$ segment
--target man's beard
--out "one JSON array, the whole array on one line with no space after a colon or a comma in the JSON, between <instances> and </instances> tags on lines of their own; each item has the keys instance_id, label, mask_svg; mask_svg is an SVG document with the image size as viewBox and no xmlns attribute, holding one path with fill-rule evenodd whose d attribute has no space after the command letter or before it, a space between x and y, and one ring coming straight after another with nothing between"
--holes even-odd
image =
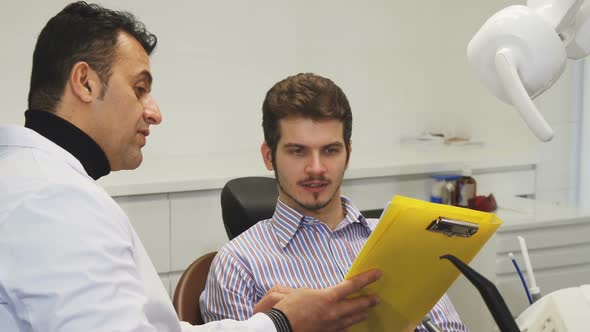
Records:
<instances>
[{"instance_id":1,"label":"man's beard","mask_svg":"<svg viewBox=\"0 0 590 332\"><path fill-rule=\"evenodd\" d=\"M341 186L342 182L343 174L341 175L339 183L335 187L334 192L325 202L317 201L310 203L306 203L299 200L286 189L281 182L279 174L276 167L274 168L275 178L279 187L282 192L298 205L303 208L309 211L317 211L322 209L329 205L333 200L338 192L337 188ZM294 190L301 182L314 181L323 181L327 182L327 185L331 185L333 182L320 175L320 177L309 177L302 181L298 181L295 185ZM319 197L320 193L313 193L314 197L315 198Z\"/></svg>"}]
</instances>

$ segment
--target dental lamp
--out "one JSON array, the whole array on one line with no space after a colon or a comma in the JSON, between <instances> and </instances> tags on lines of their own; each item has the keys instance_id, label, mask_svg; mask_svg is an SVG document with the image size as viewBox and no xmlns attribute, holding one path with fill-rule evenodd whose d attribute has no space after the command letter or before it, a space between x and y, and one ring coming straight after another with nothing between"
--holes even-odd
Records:
<instances>
[{"instance_id":1,"label":"dental lamp","mask_svg":"<svg viewBox=\"0 0 590 332\"><path fill-rule=\"evenodd\" d=\"M538 110L532 100L551 87L564 71L567 58L576 60L586 57L590 52L590 4L585 4L583 0L528 0L526 6L515 5L502 9L487 20L468 44L467 53L469 62L484 85L500 100L515 107L522 118L538 139L546 143L553 138L554 132Z\"/></svg>"}]
</instances>

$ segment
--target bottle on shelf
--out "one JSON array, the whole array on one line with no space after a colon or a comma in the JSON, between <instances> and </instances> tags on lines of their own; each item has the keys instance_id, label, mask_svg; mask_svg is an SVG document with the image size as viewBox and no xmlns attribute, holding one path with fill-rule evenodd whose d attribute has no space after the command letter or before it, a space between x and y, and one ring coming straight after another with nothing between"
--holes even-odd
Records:
<instances>
[{"instance_id":1,"label":"bottle on shelf","mask_svg":"<svg viewBox=\"0 0 590 332\"><path fill-rule=\"evenodd\" d=\"M452 205L456 205L456 200L457 196L456 191L456 182L460 177L459 175L451 174L440 174L436 175L432 175L433 182L430 197L430 201L435 203L439 203Z\"/></svg>"},{"instance_id":2,"label":"bottle on shelf","mask_svg":"<svg viewBox=\"0 0 590 332\"><path fill-rule=\"evenodd\" d=\"M464 168L461 173L461 178L457 179L456 186L456 193L457 197L456 201L458 206L463 207L469 207L469 201L475 198L477 193L477 185L476 181L472 176L472 170L468 168Z\"/></svg>"}]
</instances>

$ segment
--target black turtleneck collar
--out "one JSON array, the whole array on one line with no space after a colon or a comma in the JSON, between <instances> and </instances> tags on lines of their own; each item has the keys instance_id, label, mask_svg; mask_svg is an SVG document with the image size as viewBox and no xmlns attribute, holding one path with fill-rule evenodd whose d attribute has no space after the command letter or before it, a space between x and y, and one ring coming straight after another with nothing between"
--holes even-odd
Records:
<instances>
[{"instance_id":1,"label":"black turtleneck collar","mask_svg":"<svg viewBox=\"0 0 590 332\"><path fill-rule=\"evenodd\" d=\"M25 127L33 130L55 143L70 153L79 160L89 176L96 180L110 172L110 164L104 152L96 142L89 136L77 127L58 116L46 111L30 110L25 112Z\"/></svg>"}]
</instances>

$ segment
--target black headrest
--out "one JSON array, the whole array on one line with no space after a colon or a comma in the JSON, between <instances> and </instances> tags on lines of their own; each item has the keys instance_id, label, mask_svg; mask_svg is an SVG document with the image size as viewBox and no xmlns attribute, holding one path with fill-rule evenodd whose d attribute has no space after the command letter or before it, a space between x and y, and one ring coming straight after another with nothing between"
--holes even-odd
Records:
<instances>
[{"instance_id":1,"label":"black headrest","mask_svg":"<svg viewBox=\"0 0 590 332\"><path fill-rule=\"evenodd\" d=\"M234 238L261 220L268 219L273 215L278 196L278 191L276 182L274 178L262 177L244 177L230 180L223 188L221 194L221 202L223 222L227 233L230 240Z\"/></svg>"}]
</instances>

